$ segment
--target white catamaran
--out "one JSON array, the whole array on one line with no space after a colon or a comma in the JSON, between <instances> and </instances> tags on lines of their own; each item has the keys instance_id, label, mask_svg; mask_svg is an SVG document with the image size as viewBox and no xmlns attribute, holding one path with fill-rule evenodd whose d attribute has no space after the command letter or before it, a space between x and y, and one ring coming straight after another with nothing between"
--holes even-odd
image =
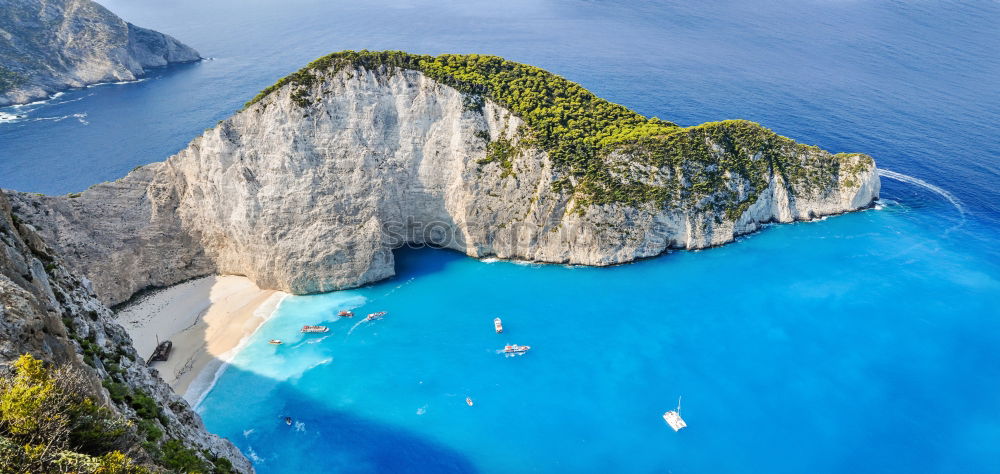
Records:
<instances>
[{"instance_id":1,"label":"white catamaran","mask_svg":"<svg viewBox=\"0 0 1000 474\"><path fill-rule=\"evenodd\" d=\"M678 399L678 404L676 410L672 410L668 411L663 414L663 418L671 428L677 431L687 426L686 422L682 418L680 413L681 407L681 396Z\"/></svg>"}]
</instances>

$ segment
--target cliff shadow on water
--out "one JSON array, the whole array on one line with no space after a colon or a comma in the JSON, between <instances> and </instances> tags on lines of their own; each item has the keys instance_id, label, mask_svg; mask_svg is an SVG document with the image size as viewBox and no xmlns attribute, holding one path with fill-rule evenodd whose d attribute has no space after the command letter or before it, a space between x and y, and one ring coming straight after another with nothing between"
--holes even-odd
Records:
<instances>
[{"instance_id":1,"label":"cliff shadow on water","mask_svg":"<svg viewBox=\"0 0 1000 474\"><path fill-rule=\"evenodd\" d=\"M445 270L447 266L455 262L469 257L458 251L445 248L426 246L422 247L412 246L405 246L393 250L395 269L395 276L388 281L404 281L436 273ZM433 258L427 258L428 254L433 252Z\"/></svg>"},{"instance_id":2,"label":"cliff shadow on water","mask_svg":"<svg viewBox=\"0 0 1000 474\"><path fill-rule=\"evenodd\" d=\"M231 364L220 377L226 379L215 392L197 407L206 420L208 429L231 440L254 464L258 473L281 472L410 472L417 466L421 472L477 473L471 461L458 452L434 440L402 427L359 415L353 410L331 408L331 399L320 399L299 389L296 385L316 385L313 374L302 374L290 380L277 380ZM253 391L242 390L245 387L256 387Z\"/></svg>"}]
</instances>

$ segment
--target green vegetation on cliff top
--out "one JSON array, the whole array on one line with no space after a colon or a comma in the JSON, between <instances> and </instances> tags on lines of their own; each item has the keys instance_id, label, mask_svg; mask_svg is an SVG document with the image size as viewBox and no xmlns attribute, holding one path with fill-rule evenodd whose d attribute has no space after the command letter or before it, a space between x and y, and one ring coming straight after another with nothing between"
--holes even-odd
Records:
<instances>
[{"instance_id":1,"label":"green vegetation on cliff top","mask_svg":"<svg viewBox=\"0 0 1000 474\"><path fill-rule=\"evenodd\" d=\"M729 216L746 209L767 184L763 178L771 168L783 174L788 182L804 183L815 189L828 189L836 183L840 163L854 159L855 155L827 155L816 163L805 164L797 155L820 150L796 143L753 122L734 120L684 127L656 118L647 118L623 106L599 98L580 85L539 68L487 55L419 55L396 51L343 51L324 56L266 89L245 105L251 106L287 84L293 86L292 99L303 107L310 105L310 87L322 81L319 77L350 67L376 71L381 68L416 70L467 95L467 109L481 109L484 96L502 105L524 121L526 129L518 130L518 144L512 148L509 143L492 144L485 162L498 161L505 176L513 173L510 163L522 147L537 147L547 152L564 177L553 184L553 190L573 190L581 205L621 202L632 204L647 202L725 209ZM736 175L746 178L755 188L748 193L725 192L724 180ZM634 159L629 162L614 159L614 152L626 152ZM724 191L706 203L703 198ZM645 170L636 175L636 165Z\"/></svg>"}]
</instances>

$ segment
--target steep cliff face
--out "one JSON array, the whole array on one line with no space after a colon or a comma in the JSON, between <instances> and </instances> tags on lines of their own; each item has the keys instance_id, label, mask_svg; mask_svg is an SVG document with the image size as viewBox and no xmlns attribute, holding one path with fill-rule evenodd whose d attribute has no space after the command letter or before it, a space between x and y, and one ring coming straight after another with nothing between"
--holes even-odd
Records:
<instances>
[{"instance_id":1,"label":"steep cliff face","mask_svg":"<svg viewBox=\"0 0 1000 474\"><path fill-rule=\"evenodd\" d=\"M241 112L208 131L166 162L150 164L115 182L100 184L75 197L14 196L15 206L64 257L69 265L89 276L104 303L118 303L148 285L165 285L213 272L246 275L262 286L299 294L363 285L393 275L392 249L406 243L430 244L454 249L471 256L592 265L611 265L657 255L669 249L695 249L724 244L767 223L809 219L868 207L880 190L874 161L866 155L835 155L790 141L749 122L729 121L682 129L669 123L663 139L633 140L600 157L601 182L555 161L522 119L488 95L470 95L414 69L388 66L343 65L311 72L309 81L281 85Z\"/></svg>"},{"instance_id":2,"label":"steep cliff face","mask_svg":"<svg viewBox=\"0 0 1000 474\"><path fill-rule=\"evenodd\" d=\"M83 375L89 386L89 395L136 423L145 422L163 431L163 437L153 441L153 447L173 438L208 458L221 457L227 459L241 472L252 472L251 466L232 444L205 431L199 416L150 369L146 367L132 346L129 336L113 320L113 313L95 297L88 280L71 272L63 261L28 224L23 222L14 214L5 194L0 191L0 370L22 354L28 353L59 366L69 366ZM146 420L125 400L110 395L102 386L115 387L118 396L124 393L134 397L141 393L152 398L162 416ZM148 449L140 446L137 440L128 455L142 462L155 462Z\"/></svg>"},{"instance_id":3,"label":"steep cliff face","mask_svg":"<svg viewBox=\"0 0 1000 474\"><path fill-rule=\"evenodd\" d=\"M147 68L201 59L196 51L169 36L130 24L91 0L0 0L0 106L27 102L43 98L56 91L100 82L133 80L143 75Z\"/></svg>"}]
</instances>

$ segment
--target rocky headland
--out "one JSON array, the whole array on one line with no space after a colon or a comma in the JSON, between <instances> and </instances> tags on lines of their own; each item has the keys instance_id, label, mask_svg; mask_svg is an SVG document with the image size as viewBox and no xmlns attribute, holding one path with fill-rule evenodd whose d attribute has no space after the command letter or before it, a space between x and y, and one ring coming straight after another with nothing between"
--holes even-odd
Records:
<instances>
[{"instance_id":1,"label":"rocky headland","mask_svg":"<svg viewBox=\"0 0 1000 474\"><path fill-rule=\"evenodd\" d=\"M834 154L790 140L752 122L732 120L685 127L641 115L598 98L575 83L533 67L491 56L469 55L418 56L400 52L343 52L324 57L262 92L241 111L208 130L167 161L141 166L123 178L62 197L4 191L0 196L0 359L8 363L24 352L85 372L94 395L119 413L165 432L160 444L176 439L206 462L227 461L243 472L252 468L231 444L205 432L197 415L141 359L108 308L131 299L137 292L214 274L244 275L261 288L303 294L355 287L394 275L393 249L409 243L450 248L470 256L585 265L613 265L658 255L672 249L699 249L728 243L769 223L807 220L869 207L879 194L875 160L864 154ZM154 399L164 416L148 421L131 405L139 392ZM137 450L140 461L159 451L155 448Z\"/></svg>"},{"instance_id":2,"label":"rocky headland","mask_svg":"<svg viewBox=\"0 0 1000 474\"><path fill-rule=\"evenodd\" d=\"M44 98L61 90L98 83L134 80L144 75L149 68L200 60L198 52L167 35L128 23L100 5L90 0L0 0L0 106L24 103Z\"/></svg>"},{"instance_id":3,"label":"rocky headland","mask_svg":"<svg viewBox=\"0 0 1000 474\"><path fill-rule=\"evenodd\" d=\"M864 154L834 154L792 141L751 122L735 120L685 127L645 117L596 97L578 85L534 67L480 55L418 56L395 52L344 52L325 57L263 92L242 111L219 123L168 160L139 168L118 181L99 184L76 196L11 195L17 210L77 273L89 277L99 298L107 304L121 303L139 290L215 273L246 275L261 287L302 294L353 287L393 276L393 249L407 243L437 245L473 256L585 265L613 265L660 254L670 249L698 249L723 244L770 223L812 219L868 207L879 194L875 162Z\"/></svg>"}]
</instances>

